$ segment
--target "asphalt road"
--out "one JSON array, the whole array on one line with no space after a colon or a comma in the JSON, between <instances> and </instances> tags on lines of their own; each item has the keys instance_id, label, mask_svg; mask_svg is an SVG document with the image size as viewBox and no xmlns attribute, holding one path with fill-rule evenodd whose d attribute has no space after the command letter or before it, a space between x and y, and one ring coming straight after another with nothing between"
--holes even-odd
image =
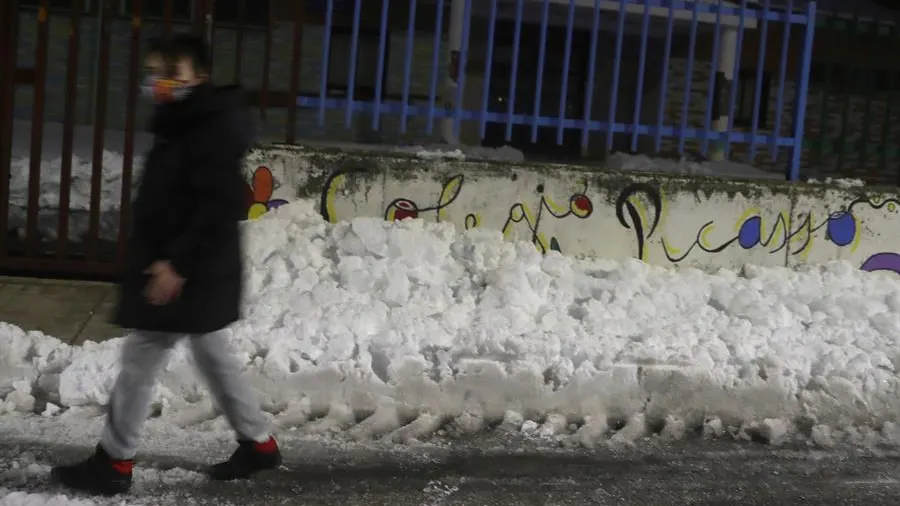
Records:
<instances>
[{"instance_id":1,"label":"asphalt road","mask_svg":"<svg viewBox=\"0 0 900 506\"><path fill-rule=\"evenodd\" d=\"M754 443L712 442L698 439L669 443L649 441L624 451L555 448L515 437L489 435L479 438L413 447L300 442L284 447L286 469L264 475L252 481L235 483L188 482L158 483L138 489L123 503L122 499L98 501L102 504L185 505L338 505L342 506L583 505L797 505L838 506L900 503L899 454L893 450L880 452L844 449L826 451L801 448L774 448ZM0 471L7 471L25 455L38 466L82 457L89 448L9 440L0 441ZM40 474L24 477L0 472L0 487L21 491L61 493ZM205 463L177 456L144 455L141 466L159 469L198 469Z\"/></svg>"}]
</instances>

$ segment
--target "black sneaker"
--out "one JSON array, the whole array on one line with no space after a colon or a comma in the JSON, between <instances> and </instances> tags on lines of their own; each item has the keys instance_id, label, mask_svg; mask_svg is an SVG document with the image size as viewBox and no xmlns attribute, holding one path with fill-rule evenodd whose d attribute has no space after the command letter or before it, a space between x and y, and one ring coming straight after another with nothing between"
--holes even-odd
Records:
<instances>
[{"instance_id":1,"label":"black sneaker","mask_svg":"<svg viewBox=\"0 0 900 506\"><path fill-rule=\"evenodd\" d=\"M275 469L282 464L282 458L277 443L271 436L265 443L258 443L251 441L239 441L239 446L229 460L213 465L208 472L213 480L225 481L230 480L245 479L260 471Z\"/></svg>"},{"instance_id":2,"label":"black sneaker","mask_svg":"<svg viewBox=\"0 0 900 506\"><path fill-rule=\"evenodd\" d=\"M72 465L52 467L51 478L66 487L71 489L96 495L111 496L128 492L132 483L132 476L133 460L114 460L98 445L94 454L86 460Z\"/></svg>"}]
</instances>

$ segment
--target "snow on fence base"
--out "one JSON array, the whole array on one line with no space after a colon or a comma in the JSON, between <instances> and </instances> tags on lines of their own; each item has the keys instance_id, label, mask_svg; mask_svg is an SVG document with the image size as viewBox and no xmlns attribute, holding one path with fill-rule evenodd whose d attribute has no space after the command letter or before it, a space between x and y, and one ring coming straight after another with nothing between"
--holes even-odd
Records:
<instances>
[{"instance_id":1,"label":"snow on fence base","mask_svg":"<svg viewBox=\"0 0 900 506\"><path fill-rule=\"evenodd\" d=\"M473 159L458 151L439 156L432 152L411 153L311 147L275 146L255 151L248 162L248 179L257 183L248 214L255 217L287 201L299 198L318 200L320 213L331 222L366 216L395 220L411 218L454 223L458 230L481 228L500 230L507 239L531 241L540 252L556 250L570 256L619 260L637 258L656 265L739 268L745 264L790 266L844 259L866 270L900 272L900 235L895 233L900 205L896 189L855 186L851 184L794 184L761 180L713 178L700 164L649 163L644 156L629 162L616 161L617 171L574 166ZM661 173L649 173L656 166Z\"/></svg>"}]
</instances>

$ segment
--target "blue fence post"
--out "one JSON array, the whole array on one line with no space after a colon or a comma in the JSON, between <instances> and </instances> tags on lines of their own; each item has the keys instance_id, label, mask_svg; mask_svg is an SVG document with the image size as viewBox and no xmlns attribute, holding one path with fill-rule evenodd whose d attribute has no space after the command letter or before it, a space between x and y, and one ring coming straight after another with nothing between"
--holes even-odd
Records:
<instances>
[{"instance_id":1,"label":"blue fence post","mask_svg":"<svg viewBox=\"0 0 900 506\"><path fill-rule=\"evenodd\" d=\"M464 7L464 17L462 35L462 42L460 50L457 84L454 98L455 102L453 128L453 134L454 138L458 139L460 134L460 129L462 118L462 103L464 96L464 90L468 57L468 53L470 45L470 37L472 10L472 0L465 0Z\"/></svg>"},{"instance_id":2,"label":"blue fence post","mask_svg":"<svg viewBox=\"0 0 900 506\"><path fill-rule=\"evenodd\" d=\"M320 79L319 102L319 126L324 125L326 104L328 81L330 54L331 33L333 18L333 0L327 0L326 9L326 16L324 30L324 39L322 51L322 69Z\"/></svg>"},{"instance_id":3,"label":"blue fence post","mask_svg":"<svg viewBox=\"0 0 900 506\"><path fill-rule=\"evenodd\" d=\"M637 151L639 135L638 131L641 117L645 70L649 34L650 18L650 7L649 2L644 4L644 8L642 17L641 38L638 73L637 78L638 79L632 127L630 148L633 153Z\"/></svg>"},{"instance_id":4,"label":"blue fence post","mask_svg":"<svg viewBox=\"0 0 900 506\"><path fill-rule=\"evenodd\" d=\"M696 53L696 46L699 17L699 11L700 1L694 1L692 7L692 15L690 27L689 45L687 65L685 79L685 86L682 106L680 128L678 134L678 153L683 156L684 152L687 135L689 108L693 83L693 69Z\"/></svg>"},{"instance_id":5,"label":"blue fence post","mask_svg":"<svg viewBox=\"0 0 900 506\"><path fill-rule=\"evenodd\" d=\"M713 49L711 59L711 69L708 80L706 112L705 117L700 151L705 156L708 154L710 134L712 129L712 117L714 106L714 101L718 99L716 96L716 85L721 47L722 31L722 23L724 0L717 0L716 7L715 26L715 30L713 38Z\"/></svg>"},{"instance_id":6,"label":"blue fence post","mask_svg":"<svg viewBox=\"0 0 900 506\"><path fill-rule=\"evenodd\" d=\"M591 120L596 72L596 64L600 27L601 0L594 0L591 34L591 45L589 49L588 70L588 78L586 86L587 94L584 105L581 144L583 150L588 143L589 137Z\"/></svg>"},{"instance_id":7,"label":"blue fence post","mask_svg":"<svg viewBox=\"0 0 900 506\"><path fill-rule=\"evenodd\" d=\"M564 59L563 72L561 78L561 85L557 131L557 144L562 146L564 139L564 127L566 116L567 95L569 79L569 69L571 61L572 43L575 20L575 16L576 0L569 0L567 17L566 40Z\"/></svg>"},{"instance_id":8,"label":"blue fence post","mask_svg":"<svg viewBox=\"0 0 900 506\"><path fill-rule=\"evenodd\" d=\"M486 134L487 115L489 104L493 62L495 32L498 7L499 0L491 0L491 6L487 43L488 44L484 72L484 81L482 91L482 98L480 116L480 138L483 140Z\"/></svg>"},{"instance_id":9,"label":"blue fence post","mask_svg":"<svg viewBox=\"0 0 900 506\"><path fill-rule=\"evenodd\" d=\"M413 57L413 48L415 40L415 23L417 0L409 0L409 16L407 30L407 36L404 65L404 77L402 91L401 115L400 132L405 134L407 127L407 119L409 112L409 98L410 94L412 61Z\"/></svg>"},{"instance_id":10,"label":"blue fence post","mask_svg":"<svg viewBox=\"0 0 900 506\"><path fill-rule=\"evenodd\" d=\"M672 47L672 43L674 28L674 15L675 9L674 2L670 2L668 8L666 35L659 99L657 115L656 131L654 135L654 151L657 152L661 151L662 143L662 132L667 94L668 90L668 76Z\"/></svg>"},{"instance_id":11,"label":"blue fence post","mask_svg":"<svg viewBox=\"0 0 900 506\"><path fill-rule=\"evenodd\" d=\"M387 26L389 11L388 9L390 0L383 0L381 15L379 37L379 49L375 88L375 94L373 108L372 128L376 131L379 127L380 123L384 79L387 36Z\"/></svg>"},{"instance_id":12,"label":"blue fence post","mask_svg":"<svg viewBox=\"0 0 900 506\"><path fill-rule=\"evenodd\" d=\"M810 1L807 7L803 52L797 82L797 97L794 115L794 125L792 153L791 161L788 170L788 180L795 181L799 179L800 173L800 165L802 157L804 128L806 111L809 79L816 22L816 1Z\"/></svg>"},{"instance_id":13,"label":"blue fence post","mask_svg":"<svg viewBox=\"0 0 900 506\"><path fill-rule=\"evenodd\" d=\"M608 115L608 120L606 136L606 148L607 152L612 152L616 121L618 89L621 69L621 60L625 27L625 21L627 0L620 0L617 21L617 30L615 48L615 56L613 68L613 78Z\"/></svg>"},{"instance_id":14,"label":"blue fence post","mask_svg":"<svg viewBox=\"0 0 900 506\"><path fill-rule=\"evenodd\" d=\"M348 82L347 87L347 97L345 107L345 128L350 128L351 126L353 112L354 94L356 77L358 54L361 8L361 4L362 0L354 0L354 13L352 31L351 56L350 55Z\"/></svg>"},{"instance_id":15,"label":"blue fence post","mask_svg":"<svg viewBox=\"0 0 900 506\"><path fill-rule=\"evenodd\" d=\"M763 18L760 34L760 38L759 53L757 63L757 72L755 81L753 109L753 115L751 125L751 141L749 155L749 159L752 164L756 157L756 139L759 129L759 117L761 96L763 81L767 42L769 21L768 17L770 10L770 0L764 0L762 12ZM768 103L763 106L768 108Z\"/></svg>"},{"instance_id":16,"label":"blue fence post","mask_svg":"<svg viewBox=\"0 0 900 506\"><path fill-rule=\"evenodd\" d=\"M732 80L729 92L729 101L728 116L726 132L726 137L724 140L724 158L729 159L730 151L734 129L734 114L737 96L739 90L743 45L743 41L745 30L745 14L747 10L747 0L741 0L740 6L739 25L737 32L736 53L734 64L732 70Z\"/></svg>"},{"instance_id":17,"label":"blue fence post","mask_svg":"<svg viewBox=\"0 0 900 506\"><path fill-rule=\"evenodd\" d=\"M792 25L790 17L793 13L793 0L788 0L787 5L787 18L784 26L781 57L779 68L779 78L777 90L775 121L773 125L773 134L771 138L770 149L772 161L777 161L778 153L778 147L781 135L783 114L784 98L784 88L786 80L787 64L790 47L790 38ZM815 26L815 20L812 25Z\"/></svg>"},{"instance_id":18,"label":"blue fence post","mask_svg":"<svg viewBox=\"0 0 900 506\"><path fill-rule=\"evenodd\" d=\"M518 73L518 65L520 53L521 36L521 32L523 20L524 0L517 0L514 30L514 35L512 61L512 69L509 83L505 139L507 143L511 141L513 126L513 117L515 109L516 95L516 85Z\"/></svg>"},{"instance_id":19,"label":"blue fence post","mask_svg":"<svg viewBox=\"0 0 900 506\"><path fill-rule=\"evenodd\" d=\"M541 111L542 99L543 77L545 65L547 36L549 17L549 8L550 0L543 0L540 41L540 47L538 57L538 64L536 80L536 87L533 99L534 104L533 113L531 120L531 142L536 144L538 135L538 123Z\"/></svg>"},{"instance_id":20,"label":"blue fence post","mask_svg":"<svg viewBox=\"0 0 900 506\"><path fill-rule=\"evenodd\" d=\"M431 77L427 117L427 135L433 134L436 101L439 73L439 69L442 29L443 20L444 0L437 0L436 5L436 9L435 32L433 42L433 47ZM389 0L384 0L386 9L387 4ZM387 29L383 25L382 30Z\"/></svg>"}]
</instances>

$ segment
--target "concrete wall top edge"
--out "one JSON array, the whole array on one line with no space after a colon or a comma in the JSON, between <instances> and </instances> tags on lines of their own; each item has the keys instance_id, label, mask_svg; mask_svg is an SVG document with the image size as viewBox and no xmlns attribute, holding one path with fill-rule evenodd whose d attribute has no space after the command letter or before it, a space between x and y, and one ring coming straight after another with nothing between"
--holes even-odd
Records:
<instances>
[{"instance_id":1,"label":"concrete wall top edge","mask_svg":"<svg viewBox=\"0 0 900 506\"><path fill-rule=\"evenodd\" d=\"M651 184L666 192L682 192L698 194L724 193L730 196L741 194L747 197L776 194L815 196L835 192L845 195L875 197L896 197L900 192L893 186L849 186L836 183L794 183L786 181L755 179L736 179L711 175L691 175L664 173L622 171L594 166L540 162L516 162L478 158L422 158L413 153L355 145L302 145L277 143L256 146L253 151L256 157L266 158L279 157L306 157L313 167L319 162L323 165L316 173L338 169L361 169L378 172L390 170L395 178L408 171L409 177L421 175L423 171L442 175L453 172L473 171L485 176L517 178L516 173L527 172L536 173L550 178L583 179L588 185L612 190L637 183ZM298 171L310 170L308 166L298 167Z\"/></svg>"}]
</instances>

